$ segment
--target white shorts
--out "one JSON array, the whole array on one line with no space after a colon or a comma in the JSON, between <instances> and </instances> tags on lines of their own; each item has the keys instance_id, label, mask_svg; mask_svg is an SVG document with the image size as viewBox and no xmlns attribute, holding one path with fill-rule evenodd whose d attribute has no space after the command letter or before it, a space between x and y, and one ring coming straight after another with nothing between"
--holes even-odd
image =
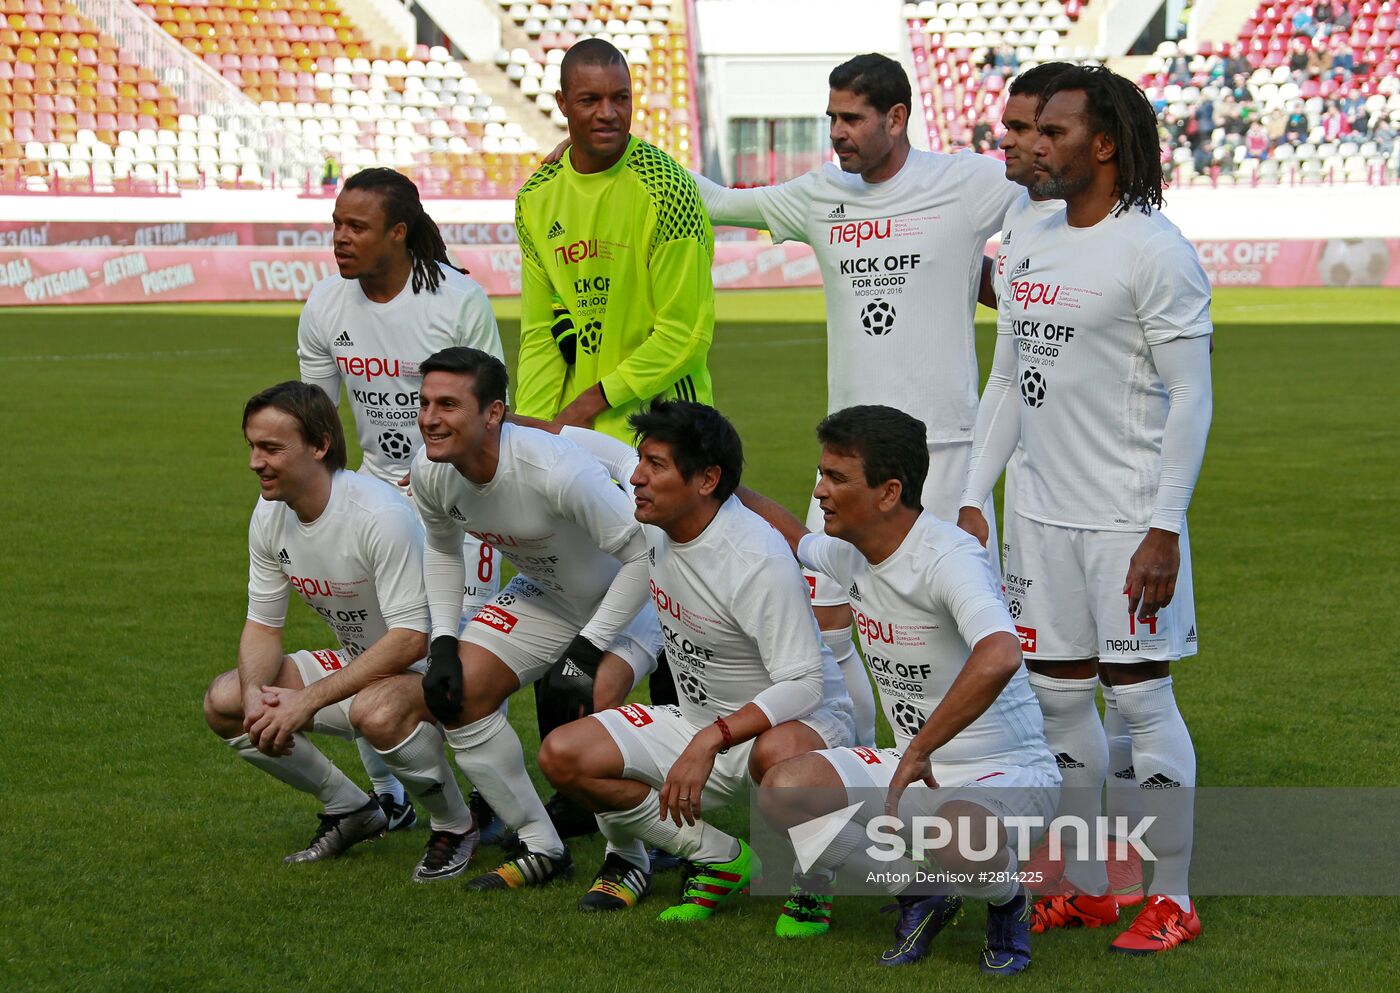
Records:
<instances>
[{"instance_id":1,"label":"white shorts","mask_svg":"<svg viewBox=\"0 0 1400 993\"><path fill-rule=\"evenodd\" d=\"M299 673L304 687L308 686L347 666L349 662L340 650L299 650L290 656ZM331 735L350 740L361 736L350 720L350 712L355 696L322 707L313 716L313 732ZM420 674L426 671L426 662L421 660L408 667L407 672Z\"/></svg>"},{"instance_id":2,"label":"white shorts","mask_svg":"<svg viewBox=\"0 0 1400 993\"><path fill-rule=\"evenodd\" d=\"M552 596L523 576L515 576L503 590L473 616L461 634L461 640L483 647L499 658L516 674L522 687L544 676L582 627L565 617ZM661 630L655 610L647 603L606 650L622 657L635 673L650 671L662 646Z\"/></svg>"},{"instance_id":3,"label":"white shorts","mask_svg":"<svg viewBox=\"0 0 1400 993\"><path fill-rule=\"evenodd\" d=\"M676 760L701 730L683 716L679 707L672 705L647 705L634 703L593 715L609 733L621 752L624 762L623 778L640 781L659 789ZM725 805L743 797L750 783L748 761L755 739L735 745L718 757L702 795L702 804L707 807ZM799 720L817 733L828 746L851 739L848 724L825 707Z\"/></svg>"},{"instance_id":4,"label":"white shorts","mask_svg":"<svg viewBox=\"0 0 1400 993\"><path fill-rule=\"evenodd\" d=\"M958 517L971 449L970 441L929 445L929 469L921 497L924 508L941 519L955 523ZM820 573L804 570L815 608L849 603L848 594L836 581ZM990 497L983 509L990 531L987 547L994 552L998 545L998 535L993 501ZM806 523L807 528L815 533L823 533L824 520L815 495L810 502ZM993 571L1000 573L1000 564L995 554L990 554Z\"/></svg>"},{"instance_id":5,"label":"white shorts","mask_svg":"<svg viewBox=\"0 0 1400 993\"><path fill-rule=\"evenodd\" d=\"M348 663L338 650L300 650L290 656L300 675L304 686L308 686L345 667ZM350 721L350 711L354 696L323 707L313 715L313 731L351 740L359 736Z\"/></svg>"},{"instance_id":6,"label":"white shorts","mask_svg":"<svg viewBox=\"0 0 1400 993\"><path fill-rule=\"evenodd\" d=\"M1049 825L1058 808L1061 777L1057 768L1047 754L1045 763L1018 765L995 759L986 763L948 764L933 763L932 770L940 789L932 790L918 782L907 790L901 804L901 815L931 814L950 801L969 801L983 807L1000 819L1015 817L1039 817L1041 825ZM874 749L862 746L827 750L818 753L832 765L853 800L867 801L874 798L870 794L887 792L901 755L893 749ZM1019 827L1008 828L1009 841L1014 848L1019 842Z\"/></svg>"},{"instance_id":7,"label":"white shorts","mask_svg":"<svg viewBox=\"0 0 1400 993\"><path fill-rule=\"evenodd\" d=\"M1186 530L1180 536L1181 565L1172 602L1154 618L1140 622L1130 613L1123 587L1131 558L1147 532L1089 531L1039 523L1018 515L1007 523L1005 594L1027 660L1061 661L1097 658L1108 663L1174 660L1197 653L1197 639L1189 541Z\"/></svg>"}]
</instances>

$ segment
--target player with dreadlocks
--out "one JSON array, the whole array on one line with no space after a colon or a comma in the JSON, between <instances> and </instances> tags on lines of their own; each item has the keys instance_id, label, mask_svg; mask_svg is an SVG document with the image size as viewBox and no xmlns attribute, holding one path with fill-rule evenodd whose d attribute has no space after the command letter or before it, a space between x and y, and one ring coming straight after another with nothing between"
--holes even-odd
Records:
<instances>
[{"instance_id":1,"label":"player with dreadlocks","mask_svg":"<svg viewBox=\"0 0 1400 993\"><path fill-rule=\"evenodd\" d=\"M1191 738L1174 699L1170 664L1197 651L1186 513L1204 453L1212 411L1210 285L1193 247L1161 213L1163 180L1155 116L1141 89L1107 69L1083 66L1051 79L1039 102L1032 195L1064 200L1066 210L1017 230L1006 257L1011 320L999 323L995 362L981 401L959 524L984 541L988 530L980 508L1020 440L1015 511L1004 525L1006 594L1037 695L1062 698L1046 731L1051 749L1100 770L1094 781L1077 787L1096 814L1109 760L1109 746L1095 706L1096 685L1102 682L1108 722L1125 741L1114 759L1115 779L1135 779L1144 814L1155 817L1144 836L1157 860L1147 899L1133 924L1112 942L1111 950L1135 955L1165 951L1200 935L1201 923L1187 891L1196 764ZM1102 862L1066 872L1073 886L1036 904L1032 930L1109 924L1119 917Z\"/></svg>"},{"instance_id":2,"label":"player with dreadlocks","mask_svg":"<svg viewBox=\"0 0 1400 993\"><path fill-rule=\"evenodd\" d=\"M449 261L438 227L422 206L416 186L409 178L389 168L370 168L350 176L336 200L333 215L333 249L339 275L327 277L312 290L299 320L298 347L301 379L319 386L338 404L343 381L353 412L363 458L359 471L399 486L407 497L409 464L422 442L416 425L421 379L417 364L443 348L460 345L478 348L500 358L503 351L491 306L482 288ZM468 535L463 546L468 568L463 601L464 616L469 618L500 589L495 551ZM400 785L374 750L361 739L361 755L392 830L410 827L417 818Z\"/></svg>"}]
</instances>

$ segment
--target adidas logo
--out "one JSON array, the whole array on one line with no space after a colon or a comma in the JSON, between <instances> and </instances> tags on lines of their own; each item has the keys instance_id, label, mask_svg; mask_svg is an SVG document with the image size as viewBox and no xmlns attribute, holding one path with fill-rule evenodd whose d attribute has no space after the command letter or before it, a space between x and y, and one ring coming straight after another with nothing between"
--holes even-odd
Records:
<instances>
[{"instance_id":1,"label":"adidas logo","mask_svg":"<svg viewBox=\"0 0 1400 993\"><path fill-rule=\"evenodd\" d=\"M844 202L832 210L828 215L828 220L844 220L846 215Z\"/></svg>"},{"instance_id":2,"label":"adidas logo","mask_svg":"<svg viewBox=\"0 0 1400 993\"><path fill-rule=\"evenodd\" d=\"M1114 777L1126 780L1131 780L1136 778L1135 770L1133 766L1130 766L1123 770L1114 772Z\"/></svg>"},{"instance_id":3,"label":"adidas logo","mask_svg":"<svg viewBox=\"0 0 1400 993\"><path fill-rule=\"evenodd\" d=\"M862 598L857 585L853 582L848 592L849 599L855 602L861 602Z\"/></svg>"},{"instance_id":4,"label":"adidas logo","mask_svg":"<svg viewBox=\"0 0 1400 993\"><path fill-rule=\"evenodd\" d=\"M1187 643L1193 643L1197 641L1197 633L1194 624L1190 629L1185 639Z\"/></svg>"},{"instance_id":5,"label":"adidas logo","mask_svg":"<svg viewBox=\"0 0 1400 993\"><path fill-rule=\"evenodd\" d=\"M1180 788L1181 784L1160 773L1159 773L1140 783L1140 788L1147 789L1165 789Z\"/></svg>"},{"instance_id":6,"label":"adidas logo","mask_svg":"<svg viewBox=\"0 0 1400 993\"><path fill-rule=\"evenodd\" d=\"M1013 272L1013 275L1018 275L1029 271L1030 265L1030 260L1028 256L1019 263Z\"/></svg>"},{"instance_id":7,"label":"adidas logo","mask_svg":"<svg viewBox=\"0 0 1400 993\"><path fill-rule=\"evenodd\" d=\"M449 516L454 520L465 523L466 519L456 506L452 505L449 510Z\"/></svg>"},{"instance_id":8,"label":"adidas logo","mask_svg":"<svg viewBox=\"0 0 1400 993\"><path fill-rule=\"evenodd\" d=\"M566 660L561 670L561 675L565 677L574 678L587 678L587 674L582 670L571 660Z\"/></svg>"},{"instance_id":9,"label":"adidas logo","mask_svg":"<svg viewBox=\"0 0 1400 993\"><path fill-rule=\"evenodd\" d=\"M279 561L283 564L290 565L290 557L286 549L284 548L279 551Z\"/></svg>"},{"instance_id":10,"label":"adidas logo","mask_svg":"<svg viewBox=\"0 0 1400 993\"><path fill-rule=\"evenodd\" d=\"M652 566L655 566L656 562L656 557L655 546L648 548L648 555L649 561Z\"/></svg>"},{"instance_id":11,"label":"adidas logo","mask_svg":"<svg viewBox=\"0 0 1400 993\"><path fill-rule=\"evenodd\" d=\"M563 236L565 232L563 227L559 221L555 220L548 231L547 236L550 240L556 238Z\"/></svg>"},{"instance_id":12,"label":"adidas logo","mask_svg":"<svg viewBox=\"0 0 1400 993\"><path fill-rule=\"evenodd\" d=\"M343 331L332 343L336 346L353 346L353 341L347 331Z\"/></svg>"},{"instance_id":13,"label":"adidas logo","mask_svg":"<svg viewBox=\"0 0 1400 993\"><path fill-rule=\"evenodd\" d=\"M1068 753L1056 753L1055 760L1059 768L1084 768L1086 764L1075 759Z\"/></svg>"}]
</instances>

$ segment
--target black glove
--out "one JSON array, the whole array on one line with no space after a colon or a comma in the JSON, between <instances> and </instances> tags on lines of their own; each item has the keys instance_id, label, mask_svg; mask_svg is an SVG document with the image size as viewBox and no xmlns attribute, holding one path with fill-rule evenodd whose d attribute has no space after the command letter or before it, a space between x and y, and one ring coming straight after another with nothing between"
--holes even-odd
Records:
<instances>
[{"instance_id":1,"label":"black glove","mask_svg":"<svg viewBox=\"0 0 1400 993\"><path fill-rule=\"evenodd\" d=\"M576 332L572 316L565 305L555 299L552 303L552 321L550 332L567 365L575 365L577 341Z\"/></svg>"},{"instance_id":2,"label":"black glove","mask_svg":"<svg viewBox=\"0 0 1400 993\"><path fill-rule=\"evenodd\" d=\"M463 699L463 676L461 663L458 654L458 640L455 636L443 635L433 639L430 647L428 668L422 679L424 698L427 707L437 720L445 724L457 722L460 717Z\"/></svg>"},{"instance_id":3,"label":"black glove","mask_svg":"<svg viewBox=\"0 0 1400 993\"><path fill-rule=\"evenodd\" d=\"M576 637L540 682L541 689L537 697L537 714L542 738L555 728L592 713L594 680L604 652L580 634Z\"/></svg>"}]
</instances>

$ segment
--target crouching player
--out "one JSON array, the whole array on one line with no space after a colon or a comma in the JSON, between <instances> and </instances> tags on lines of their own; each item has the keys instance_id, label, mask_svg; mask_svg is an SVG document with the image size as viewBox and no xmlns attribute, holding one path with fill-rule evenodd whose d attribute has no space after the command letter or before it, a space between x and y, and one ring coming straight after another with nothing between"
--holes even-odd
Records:
<instances>
[{"instance_id":1,"label":"crouching player","mask_svg":"<svg viewBox=\"0 0 1400 993\"><path fill-rule=\"evenodd\" d=\"M662 921L704 921L751 879L751 853L747 844L706 822L704 812L738 799L778 761L804 751L848 745L854 734L850 703L840 671L821 638L809 604L808 587L781 537L733 496L743 464L741 441L731 424L711 407L684 401L658 401L629 419L639 441L638 451L598 433L566 427L563 433L600 457L614 479L630 480L646 541L651 591L680 698L679 706L625 705L558 728L544 740L539 758L541 769L559 790L597 813L609 846L601 869L579 906L586 911L629 909L650 891L647 844L678 855L688 862L680 902L659 915Z\"/></svg>"},{"instance_id":2,"label":"crouching player","mask_svg":"<svg viewBox=\"0 0 1400 993\"><path fill-rule=\"evenodd\" d=\"M383 834L388 820L378 801L359 788L305 737L308 731L369 740L390 768L432 815L429 845L411 877L419 882L460 875L476 849L477 831L443 753L443 737L422 704L418 676L402 674L421 665L427 650L428 610L423 581L423 531L412 508L385 482L346 470L346 445L335 407L319 387L289 381L257 394L245 405L243 427L262 494L249 526L249 610L239 647L237 668L217 676L206 693L203 712L210 727L246 761L325 804L320 826L307 848L287 856L286 862L311 862L339 856L356 843ZM282 629L292 588L327 622L340 648L283 654Z\"/></svg>"},{"instance_id":3,"label":"crouching player","mask_svg":"<svg viewBox=\"0 0 1400 993\"><path fill-rule=\"evenodd\" d=\"M508 372L500 360L478 349L451 346L423 360L419 426L425 443L412 465L413 496L426 529L424 568L433 635L421 696L443 723L458 764L506 825L516 830L525 851L466 883L474 891L533 887L573 873L571 856L530 780L521 743L502 706L514 691L545 676L554 666L596 676L606 649L642 675L654 664L661 634L646 604L646 547L627 498L590 454L545 432L504 422ZM518 575L469 620L458 639L458 619L465 568L460 547L466 530L510 560Z\"/></svg>"},{"instance_id":4,"label":"crouching player","mask_svg":"<svg viewBox=\"0 0 1400 993\"><path fill-rule=\"evenodd\" d=\"M962 531L922 509L919 500L928 463L924 426L915 418L889 407L859 406L829 415L817 429L822 448L815 496L823 514L826 535L809 534L792 514L762 497L744 495L791 541L803 565L836 579L851 595L864 654L896 740L896 749L838 748L792 758L770 770L759 791L765 816L784 829L828 811L799 808L792 797L867 799L875 789L888 789L884 812L901 815L936 814L955 827L934 855L945 875L959 881L937 894L900 893L896 943L880 957L881 964L902 965L917 961L968 896L988 902L986 940L979 966L988 974L1012 974L1029 966L1030 904L1017 874L1016 836L1007 837L1006 817L1039 817L1046 824L1055 812L1060 776L1044 739L1042 719L1024 669L1018 640L985 550ZM816 861L830 872L846 862L867 837L863 823L850 822ZM969 861L964 852L992 852L985 861ZM989 822L996 825L995 845L987 834Z\"/></svg>"}]
</instances>

